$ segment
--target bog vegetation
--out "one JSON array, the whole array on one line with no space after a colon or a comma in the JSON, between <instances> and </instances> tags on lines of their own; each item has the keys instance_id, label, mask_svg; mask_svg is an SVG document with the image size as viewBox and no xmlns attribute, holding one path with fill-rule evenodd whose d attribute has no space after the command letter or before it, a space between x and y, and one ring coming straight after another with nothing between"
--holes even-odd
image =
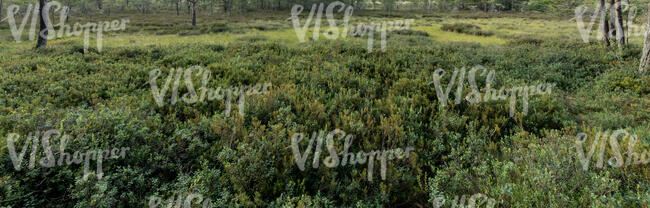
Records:
<instances>
[{"instance_id":1,"label":"bog vegetation","mask_svg":"<svg viewBox=\"0 0 650 208\"><path fill-rule=\"evenodd\" d=\"M34 49L35 41L14 42L8 24L0 23L0 162L0 207L148 207L152 196L165 200L159 207L167 206L167 200L197 192L214 207L432 207L438 195L448 199L444 207L451 207L453 197L481 193L496 201L496 207L647 207L650 203L650 168L646 165L584 169L576 156L575 135L585 131L592 139L596 132L624 128L640 136L637 152L650 149L650 76L638 73L644 37L631 37L624 48L606 47L599 41L583 42L572 16L576 5L594 2L541 0L473 1L345 1L359 8L350 22L368 22L395 19L416 19L410 29L390 32L385 51L375 50L369 53L364 36L332 40L322 39L299 43L288 19L291 4L314 2L278 1L210 1L100 0L96 1L63 1L72 8L68 22L93 22L126 18L131 21L124 31L105 35L101 53L92 45L85 54L81 37L66 37L48 40L46 46ZM356 136L348 152L414 147L408 158L388 162L386 179L368 181L365 165L300 170L290 149L292 133L339 129ZM104 175L83 180L83 164L14 170L5 139L10 132L22 135L15 146L22 149L29 132L54 129L71 136L66 148L75 151L130 147L122 160L104 160ZM245 113L224 115L226 99L193 103L179 102L174 105L158 105L151 92L149 73L158 68L166 78L171 68L199 66L213 73L208 89L272 83L268 92L246 97ZM449 83L454 68L469 68L480 65L497 72L494 88L555 83L552 94L530 97L527 116L519 111L510 118L508 101L454 104L456 87L452 88L446 107L440 104L432 82L435 69L448 71L441 83ZM179 96L189 91L185 84L178 86ZM202 85L199 75L192 79L194 87ZM486 85L484 78L477 78L479 87ZM2 4L19 3L25 8L25 2L6 1ZM462 89L467 94L472 89L466 84ZM588 150L592 143L591 139L583 145ZM30 148L22 165L28 163ZM343 148L343 141L337 141L337 148ZM613 150L607 148L605 161Z\"/></svg>"}]
</instances>

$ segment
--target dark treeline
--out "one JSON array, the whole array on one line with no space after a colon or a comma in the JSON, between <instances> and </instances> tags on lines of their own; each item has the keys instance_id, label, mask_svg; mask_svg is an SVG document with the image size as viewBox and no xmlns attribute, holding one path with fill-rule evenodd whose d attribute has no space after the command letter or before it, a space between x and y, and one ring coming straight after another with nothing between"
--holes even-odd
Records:
<instances>
[{"instance_id":1,"label":"dark treeline","mask_svg":"<svg viewBox=\"0 0 650 208\"><path fill-rule=\"evenodd\" d=\"M116 11L124 11L146 13L156 12L162 10L173 11L178 15L192 15L194 11L200 14L230 14L234 12L244 12L264 10L276 11L290 9L294 4L309 5L317 3L331 3L335 0L324 1L320 0L93 0L89 1L69 0L60 0L60 2L70 7L72 12L84 14L100 12L106 14ZM343 3L353 6L356 10L383 10L389 12L397 10L446 11L456 11L460 10L492 12L511 11L530 11L571 13L577 6L585 4L594 5L594 0L342 0ZM18 4L39 3L35 0L4 0L1 4ZM637 5L644 5L647 0L636 2L631 2Z\"/></svg>"}]
</instances>

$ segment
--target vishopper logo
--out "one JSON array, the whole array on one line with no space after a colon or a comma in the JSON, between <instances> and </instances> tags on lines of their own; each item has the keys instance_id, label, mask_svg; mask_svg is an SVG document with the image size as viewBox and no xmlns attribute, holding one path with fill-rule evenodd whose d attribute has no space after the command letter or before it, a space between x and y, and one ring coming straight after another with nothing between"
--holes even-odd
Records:
<instances>
[{"instance_id":1,"label":"vishopper logo","mask_svg":"<svg viewBox=\"0 0 650 208\"><path fill-rule=\"evenodd\" d=\"M486 195L481 193L477 193L469 197L469 199L467 195L462 195L459 199L459 196L455 196L453 201L451 205L452 208L460 207L477 208L483 205L487 208L493 208L496 204L496 200L490 198ZM446 200L443 195L437 195L432 203L434 208L440 208L444 207Z\"/></svg>"},{"instance_id":2,"label":"vishopper logo","mask_svg":"<svg viewBox=\"0 0 650 208\"><path fill-rule=\"evenodd\" d=\"M193 104L199 102L203 102L207 99L208 101L225 99L226 106L225 115L230 117L231 105L232 99L238 99L238 107L240 116L244 116L244 111L245 95L266 94L272 86L272 83L257 84L253 86L249 85L243 86L224 88L219 87L216 89L208 88L208 83L211 78L211 71L198 66L193 66L186 69L178 68L176 69L172 68L169 72L162 88L159 88L157 80L161 73L161 69L155 69L149 72L149 81L154 99L158 106L161 107L167 103L164 101L173 79L173 82L170 105L175 105L179 99L179 85L182 76L188 92L183 95L180 100L188 104ZM198 95L193 83L193 75L201 77L201 86L198 90Z\"/></svg>"},{"instance_id":3,"label":"vishopper logo","mask_svg":"<svg viewBox=\"0 0 650 208\"><path fill-rule=\"evenodd\" d=\"M76 37L84 35L84 53L88 53L90 33L96 33L97 52L101 52L103 47L103 32L120 31L124 31L129 20L128 19L114 20L112 22L106 21L94 23L89 23L83 24L75 23L73 27L66 25L67 13L71 8L62 5L62 4L56 1L46 3L44 7L43 14L39 14L39 5L29 4L19 27L14 16L19 13L20 6L16 5L10 5L7 9L7 17L0 22L6 20L10 26L13 38L17 42L22 42L22 36L25 26L31 15L31 23L29 35L29 40L34 40L36 34L37 34L43 38L49 40L56 38L69 37ZM49 13L53 6L55 12L60 11L59 22L57 25L53 25ZM35 33L37 21L39 23L39 15L42 15L47 28L36 33ZM58 26L59 30L57 34L53 26Z\"/></svg>"},{"instance_id":4,"label":"vishopper logo","mask_svg":"<svg viewBox=\"0 0 650 208\"><path fill-rule=\"evenodd\" d=\"M650 155L646 149L640 154L634 151L639 139L638 135L631 134L625 129L614 130L610 136L610 131L601 131L597 132L588 152L583 147L588 138L588 134L583 132L576 135L575 140L575 146L577 153L577 158L585 171L589 169L590 161L596 150L598 150L598 156L596 166L598 168L604 168L604 157L607 145L609 144L613 158L612 156L606 161L609 165L615 168L626 167L633 164L635 165L646 164L650 163ZM619 137L621 142L625 141L627 138L627 152L621 153L619 145Z\"/></svg>"},{"instance_id":5,"label":"vishopper logo","mask_svg":"<svg viewBox=\"0 0 650 208\"><path fill-rule=\"evenodd\" d=\"M96 161L96 176L100 181L103 176L103 170L102 165L104 159L115 159L124 158L126 153L131 148L114 148L111 150L87 150L86 153L76 151L72 154L65 152L65 148L70 137L69 135L63 135L57 130L49 130L44 132L42 137L40 137L40 132L36 132L30 133L22 146L22 149L18 155L15 146L20 138L20 134L10 133L7 137L7 146L11 160L16 171L21 171L23 160L30 143L32 148L28 168L33 170L36 165L37 154L39 147L39 143L42 143L43 149L46 156L37 161L39 165L44 168L51 168L57 165L61 167L64 163L68 165L84 163L84 171L83 180L87 180L90 173L89 168L91 159ZM57 161L52 150L51 140L59 139L59 159Z\"/></svg>"},{"instance_id":6,"label":"vishopper logo","mask_svg":"<svg viewBox=\"0 0 650 208\"><path fill-rule=\"evenodd\" d=\"M634 24L634 20L636 17L637 7L634 6L630 7L628 3L622 1L614 4L605 3L605 7L601 7L596 1L593 11L587 5L581 5L575 9L575 17L578 29L582 39L586 43L591 41L594 24L598 24L598 28L597 39L602 39L603 35L602 31L605 31L608 37L613 40L617 38L616 33L624 33L624 31L617 31L621 29L626 30L626 36L641 36L645 35L647 24L640 25ZM621 25L621 22L614 20L617 18L612 18L615 14L614 9L620 6L623 13L627 12L628 16L625 25ZM589 21L585 26L585 20L589 17ZM607 11L610 11L610 16L607 15ZM600 24L607 21L607 24ZM613 22L610 27L610 22ZM591 16L587 15L589 12ZM595 20L601 20L598 22Z\"/></svg>"},{"instance_id":7,"label":"vishopper logo","mask_svg":"<svg viewBox=\"0 0 650 208\"><path fill-rule=\"evenodd\" d=\"M487 68L478 65L470 69L467 80L470 85L471 91L464 99L473 104L478 104L482 102L497 101L502 100L504 101L509 99L509 116L513 118L516 108L516 101L518 96L522 98L523 104L523 113L527 116L528 108L528 101L530 96L537 95L544 95L551 94L552 87L556 84L541 84L534 86L523 86L508 88L502 87L497 90L491 87L495 77L495 70L487 71ZM438 100L441 106L446 106L449 95L453 86L457 82L457 86L455 100L455 104L460 104L463 99L463 86L467 70L464 66L462 69L455 69L447 86L446 90L440 82L445 73L444 69L437 69L433 75L433 81L428 84L434 84ZM476 80L476 74L479 70L483 72L479 75L486 77L485 81L486 85L483 89L483 94L478 88Z\"/></svg>"},{"instance_id":8,"label":"vishopper logo","mask_svg":"<svg viewBox=\"0 0 650 208\"><path fill-rule=\"evenodd\" d=\"M384 22L372 22L369 24L350 25L350 21L353 11L353 6L347 6L338 0L329 4L326 9L325 15L329 24L329 28L323 35L326 39L335 40L339 38L346 38L348 34L353 37L360 37L367 35L367 43L368 53L372 52L374 45L374 39L375 31L379 31L381 40L381 50L385 52L386 46L387 32L397 30L408 30L415 19L400 20ZM305 8L301 5L293 5L291 12L291 17L287 20L291 20L298 39L302 43L306 42L305 38L315 14L316 18L313 29L313 40L318 40L322 32L320 32L323 12L325 5L324 3L312 5L309 15L302 27L299 16ZM345 11L343 19L342 29L339 33L340 28L334 17L335 10L338 6L339 10L336 12L341 12Z\"/></svg>"},{"instance_id":9,"label":"vishopper logo","mask_svg":"<svg viewBox=\"0 0 650 208\"><path fill-rule=\"evenodd\" d=\"M407 147L404 149L399 148L393 149L387 151L383 150L377 150L368 152L360 151L355 154L348 151L352 144L355 135L347 134L339 128L328 133L326 143L329 156L323 160L323 164L329 168L343 167L347 165L352 166L359 164L362 165L367 162L367 180L372 182L373 178L374 160L380 161L381 176L382 180L386 180L387 160L400 159L405 159L409 158L410 152L415 149L412 147ZM299 144L304 138L304 133L294 133L291 138L291 147L296 164L301 171L305 171L305 163L315 145L314 154L312 164L313 169L319 168L321 151L323 144L323 140L325 131L313 132L305 151L301 155ZM343 151L337 152L334 139L339 134L338 140L345 140ZM316 139L316 144L313 143Z\"/></svg>"}]
</instances>

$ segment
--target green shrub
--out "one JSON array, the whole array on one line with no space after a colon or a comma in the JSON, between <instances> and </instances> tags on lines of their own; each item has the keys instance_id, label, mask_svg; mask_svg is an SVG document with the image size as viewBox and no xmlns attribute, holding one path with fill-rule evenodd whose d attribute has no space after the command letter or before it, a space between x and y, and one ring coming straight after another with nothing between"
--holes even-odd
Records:
<instances>
[{"instance_id":1,"label":"green shrub","mask_svg":"<svg viewBox=\"0 0 650 208\"><path fill-rule=\"evenodd\" d=\"M462 23L456 23L452 24L445 24L444 23L440 30L446 31L473 35L482 36L491 36L495 34L493 32L481 30L482 29L478 26L472 24Z\"/></svg>"}]
</instances>

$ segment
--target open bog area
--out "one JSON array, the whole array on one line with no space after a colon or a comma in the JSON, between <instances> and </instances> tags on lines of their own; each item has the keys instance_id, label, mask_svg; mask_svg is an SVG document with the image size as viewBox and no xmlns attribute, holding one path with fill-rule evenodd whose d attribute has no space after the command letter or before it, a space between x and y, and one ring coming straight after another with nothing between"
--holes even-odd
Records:
<instances>
[{"instance_id":1,"label":"open bog area","mask_svg":"<svg viewBox=\"0 0 650 208\"><path fill-rule=\"evenodd\" d=\"M604 4L609 9L598 10L600 1L512 0L351 1L217 0L145 0L45 1L5 0L0 6L0 207L203 207L555 207L647 207L650 203L650 44L645 41L648 1Z\"/></svg>"}]
</instances>

